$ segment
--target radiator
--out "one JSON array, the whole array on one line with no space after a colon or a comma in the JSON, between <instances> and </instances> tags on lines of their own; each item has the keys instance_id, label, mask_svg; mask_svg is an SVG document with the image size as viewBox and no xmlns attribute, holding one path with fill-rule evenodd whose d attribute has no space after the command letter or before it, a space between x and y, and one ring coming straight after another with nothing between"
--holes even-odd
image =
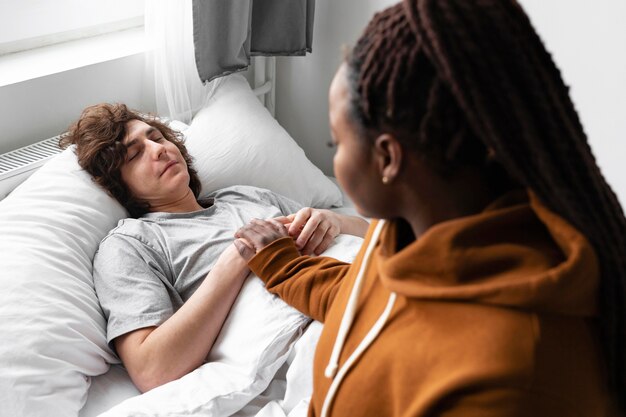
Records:
<instances>
[{"instance_id":1,"label":"radiator","mask_svg":"<svg viewBox=\"0 0 626 417\"><path fill-rule=\"evenodd\" d=\"M0 155L0 200L4 198L16 187L33 173L48 160L62 151L58 145L59 135Z\"/></svg>"}]
</instances>

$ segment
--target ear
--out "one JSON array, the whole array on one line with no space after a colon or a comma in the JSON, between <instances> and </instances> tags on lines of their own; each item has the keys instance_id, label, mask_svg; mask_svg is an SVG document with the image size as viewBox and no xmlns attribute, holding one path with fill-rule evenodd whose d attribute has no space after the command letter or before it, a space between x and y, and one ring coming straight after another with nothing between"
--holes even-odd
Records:
<instances>
[{"instance_id":1,"label":"ear","mask_svg":"<svg viewBox=\"0 0 626 417\"><path fill-rule=\"evenodd\" d=\"M376 158L379 168L381 178L386 177L390 183L397 177L402 165L404 155L402 147L398 141L392 134L384 133L377 137L374 144L374 157Z\"/></svg>"}]
</instances>

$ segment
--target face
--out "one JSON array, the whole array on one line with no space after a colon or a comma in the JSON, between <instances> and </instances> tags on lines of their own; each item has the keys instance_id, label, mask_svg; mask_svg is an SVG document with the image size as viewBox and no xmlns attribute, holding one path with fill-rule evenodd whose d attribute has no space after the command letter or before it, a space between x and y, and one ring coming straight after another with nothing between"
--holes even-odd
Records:
<instances>
[{"instance_id":1,"label":"face","mask_svg":"<svg viewBox=\"0 0 626 417\"><path fill-rule=\"evenodd\" d=\"M127 148L127 158L121 169L121 177L135 198L146 201L153 207L157 207L174 202L189 191L189 175L185 161L178 148L171 142L165 139L159 130L142 121L132 120L126 124L127 133L123 141Z\"/></svg>"},{"instance_id":2,"label":"face","mask_svg":"<svg viewBox=\"0 0 626 417\"><path fill-rule=\"evenodd\" d=\"M376 168L373 156L372 147L367 143L367 139L359 136L359 132L350 116L350 99L347 75L347 67L344 63L337 72L331 84L329 94L329 117L331 133L336 150L333 161L335 175L339 183L350 199L354 202L355 206L360 214L369 217L379 217L380 207L380 200L377 192L381 178Z\"/></svg>"}]
</instances>

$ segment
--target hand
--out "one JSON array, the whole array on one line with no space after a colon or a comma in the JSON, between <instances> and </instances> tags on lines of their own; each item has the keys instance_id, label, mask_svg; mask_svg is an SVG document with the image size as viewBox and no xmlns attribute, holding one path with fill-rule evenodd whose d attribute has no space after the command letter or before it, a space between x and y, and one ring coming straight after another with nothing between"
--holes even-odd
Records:
<instances>
[{"instance_id":1,"label":"hand","mask_svg":"<svg viewBox=\"0 0 626 417\"><path fill-rule=\"evenodd\" d=\"M334 239L341 231L341 219L337 214L329 210L317 209L306 207L294 214L274 219L285 225L288 229L289 235L296 240L296 247L304 254L310 255L313 254L318 255L323 252L330 246Z\"/></svg>"},{"instance_id":2,"label":"hand","mask_svg":"<svg viewBox=\"0 0 626 417\"><path fill-rule=\"evenodd\" d=\"M255 219L238 230L235 234L236 239L234 244L238 251L240 256L247 261L263 248L278 239L289 236L287 229L282 223L274 219L263 220Z\"/></svg>"}]
</instances>

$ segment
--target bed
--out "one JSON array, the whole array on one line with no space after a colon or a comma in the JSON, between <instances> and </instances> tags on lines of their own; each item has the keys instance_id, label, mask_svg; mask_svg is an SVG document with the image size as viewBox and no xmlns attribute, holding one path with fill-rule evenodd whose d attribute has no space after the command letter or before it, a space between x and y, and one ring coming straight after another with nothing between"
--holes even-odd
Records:
<instances>
[{"instance_id":1,"label":"bed","mask_svg":"<svg viewBox=\"0 0 626 417\"><path fill-rule=\"evenodd\" d=\"M203 415L208 416L305 416L311 391L311 368L314 349L322 327L267 293L257 277L249 277L231 311L206 364L181 379L140 395L105 340L105 320L97 301L91 277L91 263L99 242L127 214L119 204L95 185L87 174L79 168L72 150L68 149L48 162L0 202L0 334L4 337L0 347L0 416L68 416L95 417ZM355 214L336 184L309 161L302 150L259 102L242 75L230 75L222 81L211 99L188 126L172 120L171 126L182 131L203 185L202 194L235 184L251 185L269 189L309 206L330 208L348 214ZM340 235L325 254L350 262L360 247L361 238Z\"/></svg>"}]
</instances>

